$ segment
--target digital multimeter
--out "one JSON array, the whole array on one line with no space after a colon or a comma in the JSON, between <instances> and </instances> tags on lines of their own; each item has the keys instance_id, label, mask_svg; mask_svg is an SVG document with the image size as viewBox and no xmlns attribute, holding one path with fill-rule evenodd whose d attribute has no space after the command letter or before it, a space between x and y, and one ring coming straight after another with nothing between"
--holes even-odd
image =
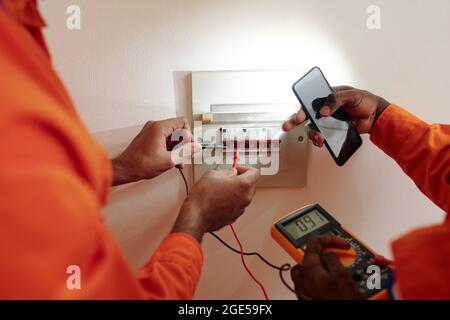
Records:
<instances>
[{"instance_id":1,"label":"digital multimeter","mask_svg":"<svg viewBox=\"0 0 450 320\"><path fill-rule=\"evenodd\" d=\"M367 280L371 274L366 273L368 266L375 265L376 259L376 254L347 230L335 219L319 205L313 205L295 211L273 225L271 231L272 236L298 263L302 262L308 241L313 237L329 234L343 239L349 243L351 247L347 250L337 249L330 249L326 251L335 252L339 257L342 263L350 272L353 279L359 287L362 299L387 299L388 297L386 288L388 280L392 272L391 267L387 265L379 266L381 271L381 289L369 289L367 285Z\"/></svg>"}]
</instances>

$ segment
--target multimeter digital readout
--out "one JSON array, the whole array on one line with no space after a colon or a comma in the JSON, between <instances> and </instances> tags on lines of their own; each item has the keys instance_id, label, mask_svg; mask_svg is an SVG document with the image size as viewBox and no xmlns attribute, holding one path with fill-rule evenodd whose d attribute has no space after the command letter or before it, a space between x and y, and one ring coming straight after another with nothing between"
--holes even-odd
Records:
<instances>
[{"instance_id":1,"label":"multimeter digital readout","mask_svg":"<svg viewBox=\"0 0 450 320\"><path fill-rule=\"evenodd\" d=\"M386 265L380 267L381 273L380 277L381 289L368 289L367 280L373 273L367 273L368 266L375 265L375 258L376 254L347 230L335 219L319 205L313 205L295 211L273 225L271 231L272 236L298 263L302 262L308 241L313 237L329 234L346 240L351 246L349 250L335 249L329 249L328 251L336 253L345 267L350 271L353 279L358 285L363 299L387 299L388 297L386 288L392 271L391 267Z\"/></svg>"}]
</instances>

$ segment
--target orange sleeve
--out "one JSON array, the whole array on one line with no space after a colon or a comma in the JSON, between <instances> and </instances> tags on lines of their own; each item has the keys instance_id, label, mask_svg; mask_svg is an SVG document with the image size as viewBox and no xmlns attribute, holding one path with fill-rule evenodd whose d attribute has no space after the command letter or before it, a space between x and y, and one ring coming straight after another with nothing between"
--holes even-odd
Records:
<instances>
[{"instance_id":1,"label":"orange sleeve","mask_svg":"<svg viewBox=\"0 0 450 320\"><path fill-rule=\"evenodd\" d=\"M380 116L373 129L371 135L371 140L387 154L395 160L409 177L414 181L420 190L436 204L446 212L450 212L450 125L443 125L439 124L429 125L396 105L392 105Z\"/></svg>"},{"instance_id":2,"label":"orange sleeve","mask_svg":"<svg viewBox=\"0 0 450 320\"><path fill-rule=\"evenodd\" d=\"M101 209L107 201L111 183L111 166L106 154L83 126L63 85L54 71L46 51L41 42L35 40L37 29L31 32L0 9L0 156L0 267L1 299L191 299L198 282L203 259L200 244L188 236L179 234L171 235L164 241L151 260L138 275L132 270L103 220ZM78 271L71 271L71 267L78 267Z\"/></svg>"},{"instance_id":3,"label":"orange sleeve","mask_svg":"<svg viewBox=\"0 0 450 320\"><path fill-rule=\"evenodd\" d=\"M400 298L411 300L433 299L442 300L450 300L450 225L448 223L440 225L428 227L415 230L392 243L392 249L395 259L395 265L396 283L400 291Z\"/></svg>"},{"instance_id":4,"label":"orange sleeve","mask_svg":"<svg viewBox=\"0 0 450 320\"><path fill-rule=\"evenodd\" d=\"M46 122L46 126L40 126L37 119L27 121L25 116L23 121L9 121L0 131L3 137L0 142L0 151L2 155L0 162L0 193L2 197L0 204L0 282L3 288L0 292L1 299L102 299L139 298L139 287L132 272L105 225L101 213L101 203L91 185L75 171L76 164L64 150L65 146L59 142L57 137L50 128L50 123ZM79 279L80 289L66 286L70 276L67 271L70 266L77 266L81 272L73 276Z\"/></svg>"},{"instance_id":5,"label":"orange sleeve","mask_svg":"<svg viewBox=\"0 0 450 320\"><path fill-rule=\"evenodd\" d=\"M200 273L203 262L202 250L197 240L186 234L180 233L176 233L168 236L160 245L149 262L142 268L138 274L138 279L141 285L148 293L148 298L161 300L188 299L192 299L196 288L200 278Z\"/></svg>"},{"instance_id":6,"label":"orange sleeve","mask_svg":"<svg viewBox=\"0 0 450 320\"><path fill-rule=\"evenodd\" d=\"M180 234L169 235L162 243L148 264L136 275L131 269L104 222L101 212L101 203L90 185L83 180L70 165L71 161L56 137L31 122L22 126L18 123L6 126L0 144L1 157L0 162L0 191L2 198L0 209L0 281L4 290L0 290L0 298L11 299L191 299L198 282L203 259L200 244L188 235ZM80 268L80 290L73 290L67 287L69 276L67 268L74 265Z\"/></svg>"},{"instance_id":7,"label":"orange sleeve","mask_svg":"<svg viewBox=\"0 0 450 320\"><path fill-rule=\"evenodd\" d=\"M379 118L373 129L371 137L372 141L396 161L401 167L414 181L422 192L426 195L441 208L448 213L450 209L450 125L429 125L397 106L391 105ZM450 299L450 221L448 217L445 224L416 230L393 242L392 248L395 259L395 268L397 282L402 299Z\"/></svg>"}]
</instances>

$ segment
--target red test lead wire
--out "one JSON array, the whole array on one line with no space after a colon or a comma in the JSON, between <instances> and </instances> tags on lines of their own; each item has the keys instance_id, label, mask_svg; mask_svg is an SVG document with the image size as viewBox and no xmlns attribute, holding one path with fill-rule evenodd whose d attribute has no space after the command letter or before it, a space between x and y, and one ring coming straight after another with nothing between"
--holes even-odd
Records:
<instances>
[{"instance_id":1,"label":"red test lead wire","mask_svg":"<svg viewBox=\"0 0 450 320\"><path fill-rule=\"evenodd\" d=\"M235 238L239 246L240 250L241 260L244 267L246 271L253 280L261 289L263 293L266 300L269 300L269 298L265 288L263 284L256 278L248 267L245 261L244 253L244 249L242 244L232 224L230 227ZM238 162L239 160L238 151L234 152L233 164L233 168L236 169L238 168Z\"/></svg>"},{"instance_id":2,"label":"red test lead wire","mask_svg":"<svg viewBox=\"0 0 450 320\"><path fill-rule=\"evenodd\" d=\"M244 249L241 242L240 241L234 228L233 225L229 225L237 242L239 246L240 250L241 260L244 267L246 271L256 284L260 287L262 292L263 292L265 300L269 300L269 298L266 290L264 286L253 274L247 265L245 261L244 253Z\"/></svg>"},{"instance_id":3,"label":"red test lead wire","mask_svg":"<svg viewBox=\"0 0 450 320\"><path fill-rule=\"evenodd\" d=\"M237 149L235 152L234 150L233 164L233 168L236 169L238 168L239 157Z\"/></svg>"}]
</instances>

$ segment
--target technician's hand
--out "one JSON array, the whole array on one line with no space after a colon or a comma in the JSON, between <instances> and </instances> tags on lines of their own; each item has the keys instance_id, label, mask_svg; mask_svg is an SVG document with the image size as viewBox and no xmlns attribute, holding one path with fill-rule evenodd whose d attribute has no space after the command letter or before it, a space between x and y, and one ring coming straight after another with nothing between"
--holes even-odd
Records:
<instances>
[{"instance_id":1,"label":"technician's hand","mask_svg":"<svg viewBox=\"0 0 450 320\"><path fill-rule=\"evenodd\" d=\"M323 236L321 237L313 238L308 244L302 264L295 267L291 270L292 279L295 285L295 290L299 293L297 298L302 299L305 297L315 300L342 300L361 299L360 294L356 284L353 280L350 273L341 263L336 254L324 252L325 249L329 248L348 249L350 244L339 238L331 236Z\"/></svg>"},{"instance_id":2,"label":"technician's hand","mask_svg":"<svg viewBox=\"0 0 450 320\"><path fill-rule=\"evenodd\" d=\"M251 202L256 190L256 184L260 175L258 170L254 168L239 168L226 171L211 171L205 174L199 182L194 187L185 201L181 209L177 220L172 232L183 232L191 235L200 242L205 233L216 231L226 226L231 224L243 214L246 208Z\"/></svg>"},{"instance_id":3,"label":"technician's hand","mask_svg":"<svg viewBox=\"0 0 450 320\"><path fill-rule=\"evenodd\" d=\"M347 113L352 120L360 134L370 133L373 125L381 114L391 103L367 91L360 90L347 86L341 86L333 88L334 93L329 96L324 106L321 108L320 113L323 117L328 117L332 115L341 108L344 108ZM307 117L304 111L300 111L283 124L283 130L289 131L306 121ZM324 139L323 135L309 127L308 134L315 146L322 147L324 143Z\"/></svg>"},{"instance_id":4,"label":"technician's hand","mask_svg":"<svg viewBox=\"0 0 450 320\"><path fill-rule=\"evenodd\" d=\"M191 157L193 153L201 150L201 145L195 140L190 132L190 128L186 119L179 118L160 121L148 122L123 153L118 157L112 161L114 179L113 184L118 185L153 178L176 166L183 166L183 160ZM174 148L182 145L181 149L174 150Z\"/></svg>"}]
</instances>

